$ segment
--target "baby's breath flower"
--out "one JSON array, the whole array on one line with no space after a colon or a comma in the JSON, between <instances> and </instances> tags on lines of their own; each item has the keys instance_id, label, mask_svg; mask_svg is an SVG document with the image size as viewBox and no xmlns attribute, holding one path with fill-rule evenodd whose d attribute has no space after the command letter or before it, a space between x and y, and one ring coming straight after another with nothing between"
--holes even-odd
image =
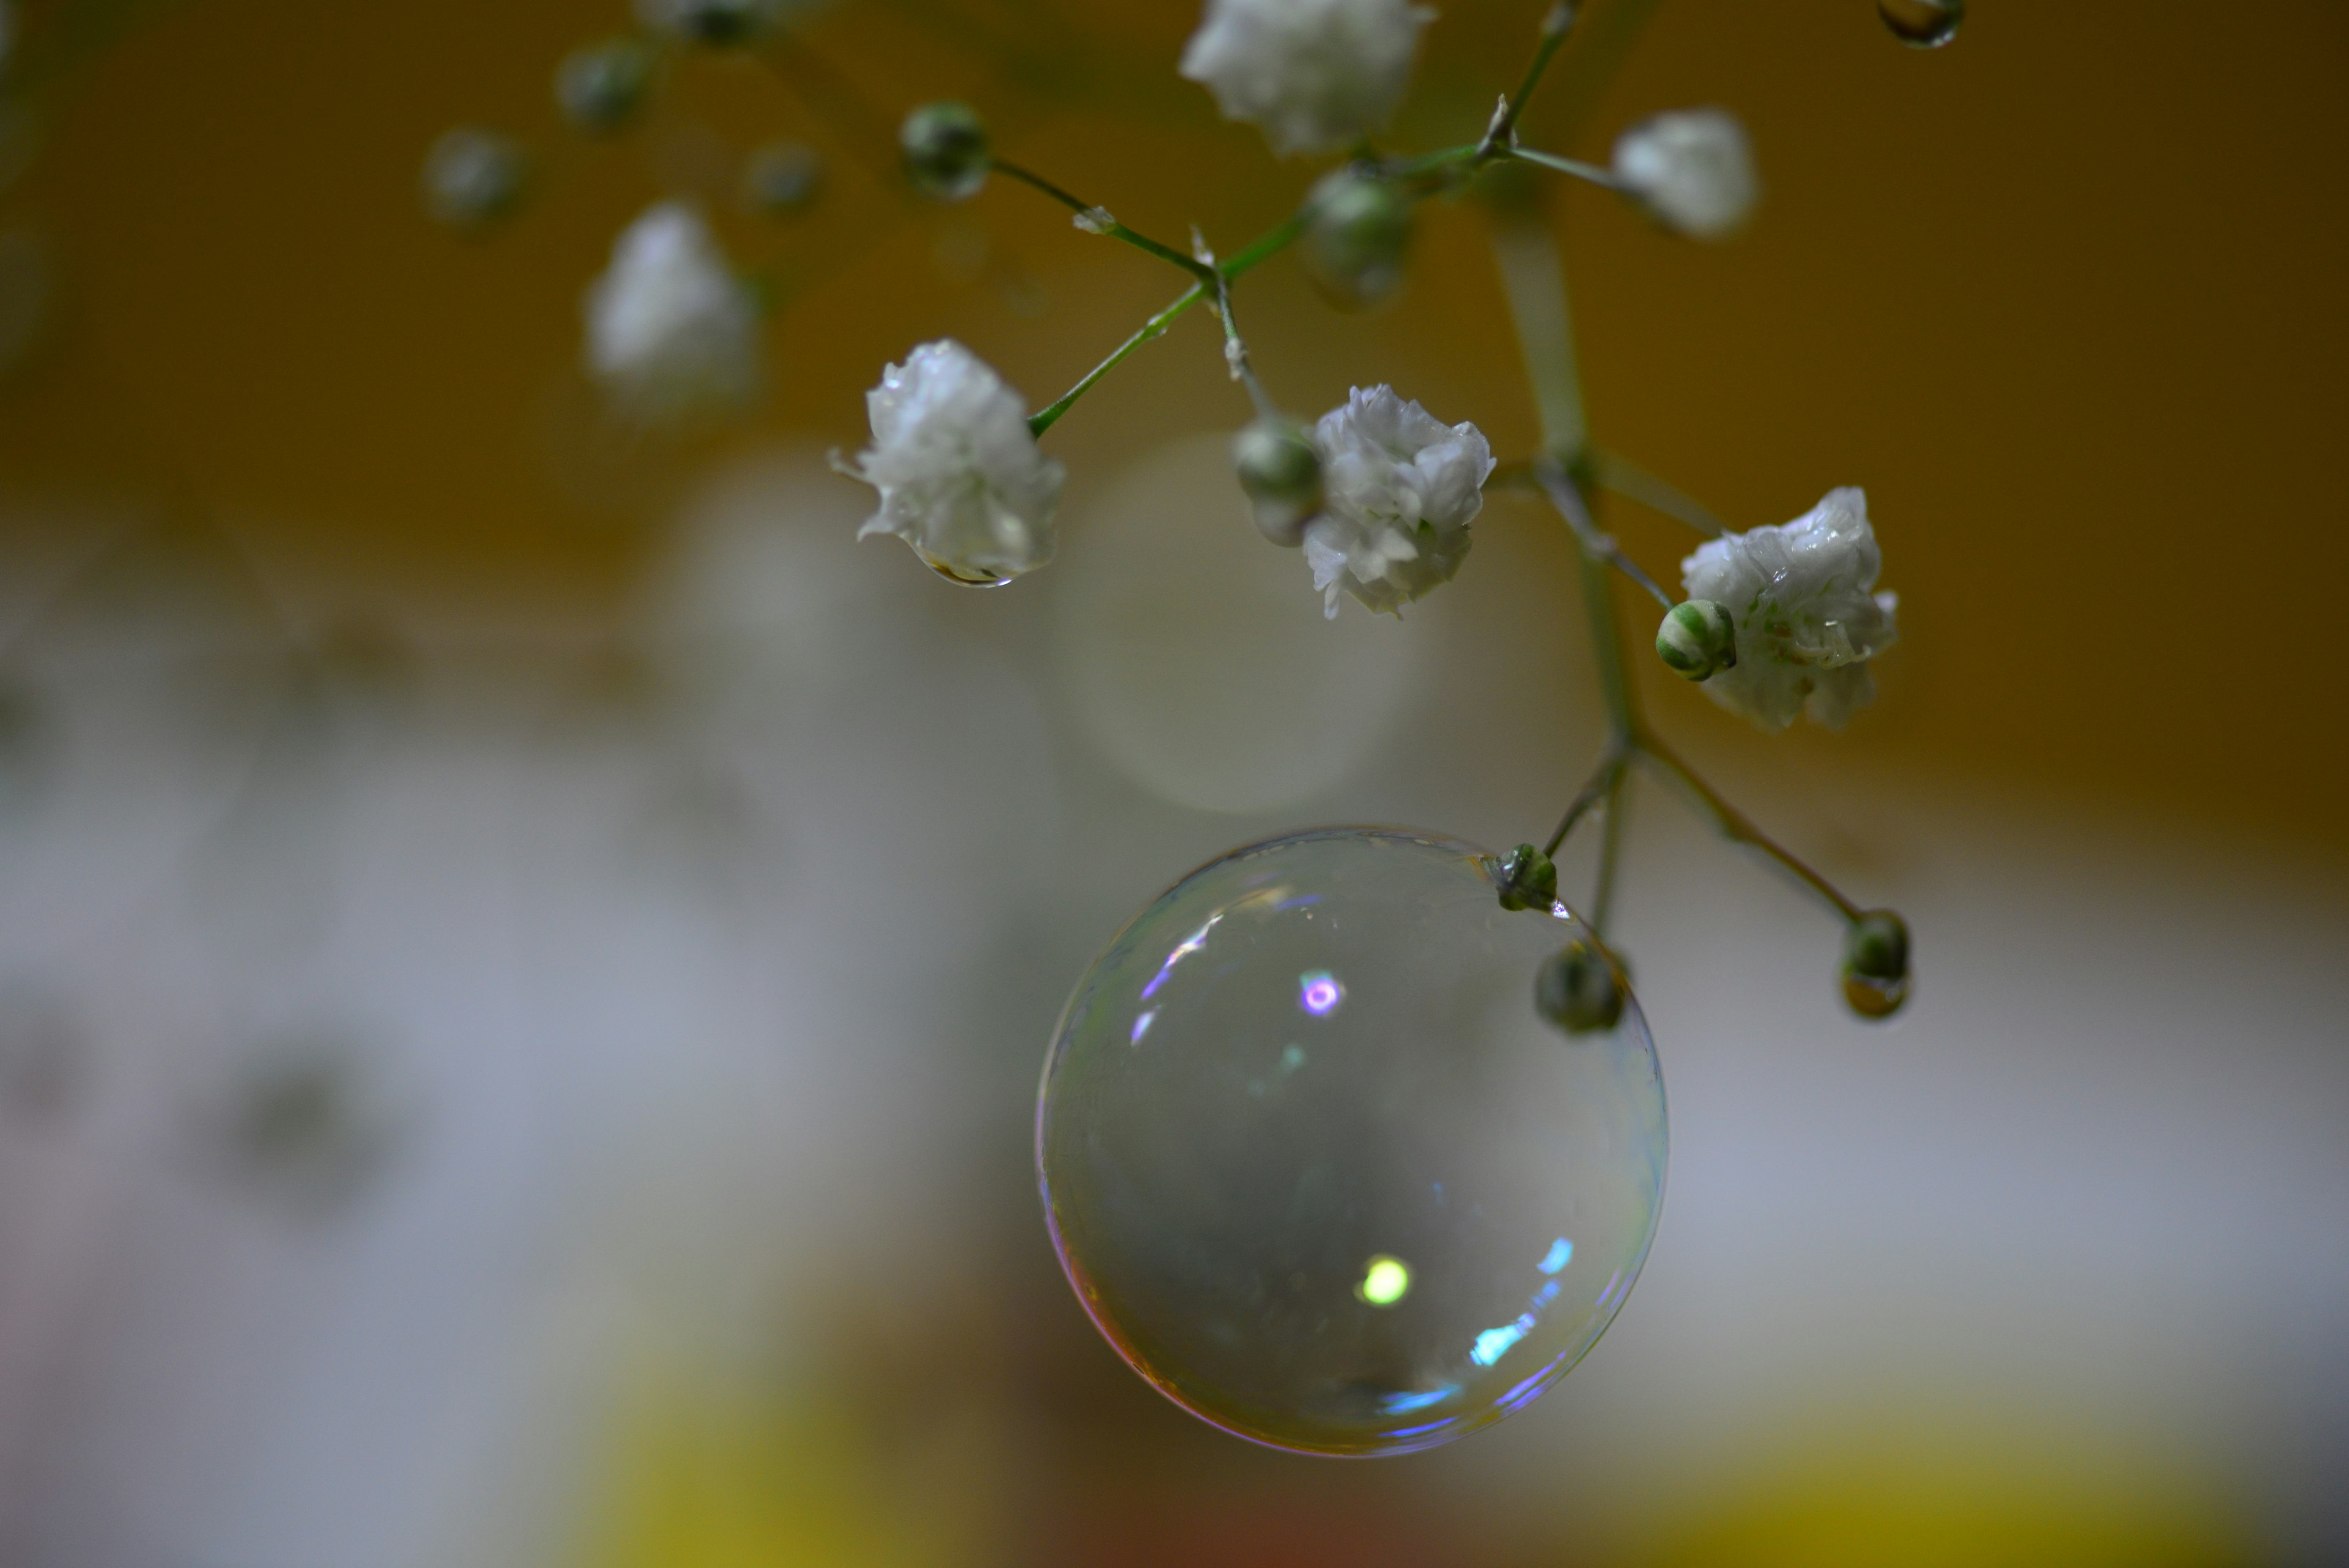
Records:
<instances>
[{"instance_id":1,"label":"baby's breath flower","mask_svg":"<svg viewBox=\"0 0 2349 1568\"><path fill-rule=\"evenodd\" d=\"M1726 239L1745 223L1760 195L1746 135L1735 117L1714 108L1658 113L1624 131L1613 152L1613 171L1621 187L1658 222L1679 234L1700 240Z\"/></svg>"},{"instance_id":2,"label":"baby's breath flower","mask_svg":"<svg viewBox=\"0 0 2349 1568\"><path fill-rule=\"evenodd\" d=\"M1186 47L1180 67L1182 76L1208 87L1226 118L1258 123L1278 152L1319 152L1343 147L1383 124L1405 93L1421 30L1435 14L1407 0L1209 0L1205 18Z\"/></svg>"},{"instance_id":3,"label":"baby's breath flower","mask_svg":"<svg viewBox=\"0 0 2349 1568\"><path fill-rule=\"evenodd\" d=\"M859 537L889 533L903 538L931 568L957 582L988 587L1047 564L1054 549L1053 518L1066 473L1061 464L1041 453L1028 424L1024 401L995 371L957 341L944 340L916 347L903 366L891 365L867 400L874 442L846 472L880 491L880 510L860 528Z\"/></svg>"},{"instance_id":4,"label":"baby's breath flower","mask_svg":"<svg viewBox=\"0 0 2349 1568\"><path fill-rule=\"evenodd\" d=\"M1325 511L1304 529L1303 549L1330 618L1337 615L1341 589L1372 610L1394 611L1454 577L1471 545L1469 525L1482 508L1482 486L1495 466L1487 441L1472 422L1448 427L1385 386L1352 391L1347 404L1320 418L1310 436L1322 465Z\"/></svg>"},{"instance_id":5,"label":"baby's breath flower","mask_svg":"<svg viewBox=\"0 0 2349 1568\"><path fill-rule=\"evenodd\" d=\"M1867 661L1897 641L1894 595L1872 592L1882 562L1860 488L1834 489L1808 514L1792 522L1708 541L1682 562L1683 582L1689 596L1725 605L1736 626L1735 662L1705 680L1702 689L1725 707L1767 730L1784 730L1806 710L1816 722L1837 728L1874 696Z\"/></svg>"},{"instance_id":6,"label":"baby's breath flower","mask_svg":"<svg viewBox=\"0 0 2349 1568\"><path fill-rule=\"evenodd\" d=\"M748 402L763 384L759 308L750 290L734 275L698 213L683 202L665 202L648 208L616 240L610 267L586 292L586 367L625 411L654 421Z\"/></svg>"}]
</instances>

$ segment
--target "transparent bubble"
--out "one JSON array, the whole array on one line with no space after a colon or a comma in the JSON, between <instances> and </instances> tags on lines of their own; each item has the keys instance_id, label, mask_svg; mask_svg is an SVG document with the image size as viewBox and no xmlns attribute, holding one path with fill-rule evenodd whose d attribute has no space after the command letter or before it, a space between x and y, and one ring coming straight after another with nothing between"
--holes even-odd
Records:
<instances>
[{"instance_id":1,"label":"transparent bubble","mask_svg":"<svg viewBox=\"0 0 2349 1568\"><path fill-rule=\"evenodd\" d=\"M1545 959L1588 931L1565 910L1508 912L1498 906L1492 857L1461 841L1389 829L1324 829L1251 846L1201 868L1152 904L1117 937L1072 994L1045 1066L1037 1147L1049 1220L1067 1273L1097 1325L1139 1372L1181 1405L1226 1429L1277 1447L1338 1455L1394 1454L1450 1440L1514 1412L1562 1376L1592 1345L1628 1294L1649 1249L1662 1197L1667 1144L1664 1092L1643 1019L1629 999L1613 1030L1568 1036L1537 1013L1535 982Z\"/></svg>"},{"instance_id":2,"label":"transparent bubble","mask_svg":"<svg viewBox=\"0 0 2349 1568\"><path fill-rule=\"evenodd\" d=\"M1954 39L1964 19L1965 0L1877 0L1879 15L1889 30L1902 42L1917 48L1939 48Z\"/></svg>"}]
</instances>

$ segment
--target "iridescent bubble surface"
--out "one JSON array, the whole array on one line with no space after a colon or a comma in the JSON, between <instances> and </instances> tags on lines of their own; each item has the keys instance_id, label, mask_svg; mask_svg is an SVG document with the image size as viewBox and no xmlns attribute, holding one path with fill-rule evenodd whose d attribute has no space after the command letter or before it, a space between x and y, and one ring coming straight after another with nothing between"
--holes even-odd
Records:
<instances>
[{"instance_id":1,"label":"iridescent bubble surface","mask_svg":"<svg viewBox=\"0 0 2349 1568\"><path fill-rule=\"evenodd\" d=\"M1038 1122L1038 1158L1049 1221L1067 1274L1100 1329L1141 1374L1189 1410L1232 1432L1275 1446L1328 1454L1391 1454L1445 1442L1508 1415L1565 1376L1619 1310L1648 1252L1662 1199L1667 1142L1664 1092L1645 1023L1632 1000L1612 1031L1568 1036L1536 1011L1535 981L1544 960L1588 930L1566 910L1502 910L1488 854L1449 837L1381 829L1327 829L1249 846L1199 869L1143 911L1080 981L1046 1061Z\"/></svg>"}]
</instances>

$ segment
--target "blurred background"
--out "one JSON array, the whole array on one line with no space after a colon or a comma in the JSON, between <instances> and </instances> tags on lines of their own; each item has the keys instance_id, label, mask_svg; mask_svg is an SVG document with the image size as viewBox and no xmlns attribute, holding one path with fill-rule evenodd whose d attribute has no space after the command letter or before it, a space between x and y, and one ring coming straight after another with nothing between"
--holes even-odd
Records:
<instances>
[{"instance_id":1,"label":"blurred background","mask_svg":"<svg viewBox=\"0 0 2349 1568\"><path fill-rule=\"evenodd\" d=\"M1545 829L1594 754L1600 718L1560 527L1520 498L1494 497L1460 579L1396 621L1321 614L1304 566L1247 527L1222 449L1247 412L1200 312L1077 407L1046 442L1071 468L1061 559L997 593L951 588L890 541L854 542L870 494L824 465L864 439L862 391L916 341L958 336L1040 405L1174 293L1167 273L1002 182L965 206L910 202L859 111L966 97L1013 155L1157 234L1197 224L1226 252L1290 209L1313 177L1174 75L1193 0L837 0L782 64L709 52L678 57L642 122L606 140L567 130L549 90L557 58L627 24L622 1L21 0L0 125L0 1557L29 1568L762 1565L2312 1563L2349 1560L2349 763L2333 598L2344 576L2349 12L2322 2L1978 6L1946 50L1901 48L1863 0L1666 3L1611 79L1570 50L1526 139L1593 159L1642 113L1719 102L1746 119L1768 192L1753 232L1727 247L1675 243L1597 190L1546 192L1571 267L1597 435L1743 527L1793 518L1835 484L1867 486L1907 634L1851 731L1760 737L1640 658L1657 725L1765 826L1918 933L1916 1000L1883 1030L1840 1011L1830 925L1654 790L1635 794L1620 919L1672 1096L1671 1191L1648 1272L1611 1334L1549 1398L1454 1448L1396 1461L1321 1461L1251 1447L1196 1423L1128 1373L1082 1317L1040 1225L1029 1146L1040 1054L1065 991L1122 920L1201 858L1320 821L1405 822L1503 846ZM1242 294L1258 369L1302 413L1382 380L1524 456L1535 428L1477 205L1430 206L1405 292L1379 312L1335 312L1285 258ZM736 418L648 431L616 421L581 370L581 299L626 221L662 195L694 198L771 301L766 397ZM1450 0L1393 144L1465 140L1520 68L1543 0ZM494 234L452 234L419 208L424 151L456 123L498 127L533 150L529 201ZM745 155L782 139L822 155L821 195L788 222L740 210ZM1662 576L1687 535L1623 505L1609 524Z\"/></svg>"}]
</instances>

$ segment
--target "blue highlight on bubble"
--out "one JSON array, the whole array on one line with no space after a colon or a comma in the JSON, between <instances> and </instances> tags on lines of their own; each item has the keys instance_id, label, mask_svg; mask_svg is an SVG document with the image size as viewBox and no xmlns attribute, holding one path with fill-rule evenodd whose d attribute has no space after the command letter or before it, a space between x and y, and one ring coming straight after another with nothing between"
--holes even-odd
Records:
<instances>
[{"instance_id":1,"label":"blue highlight on bubble","mask_svg":"<svg viewBox=\"0 0 2349 1568\"><path fill-rule=\"evenodd\" d=\"M1555 1241L1537 1267L1544 1274L1555 1274L1562 1271L1570 1262L1573 1252L1573 1246L1570 1240L1561 1237Z\"/></svg>"}]
</instances>

